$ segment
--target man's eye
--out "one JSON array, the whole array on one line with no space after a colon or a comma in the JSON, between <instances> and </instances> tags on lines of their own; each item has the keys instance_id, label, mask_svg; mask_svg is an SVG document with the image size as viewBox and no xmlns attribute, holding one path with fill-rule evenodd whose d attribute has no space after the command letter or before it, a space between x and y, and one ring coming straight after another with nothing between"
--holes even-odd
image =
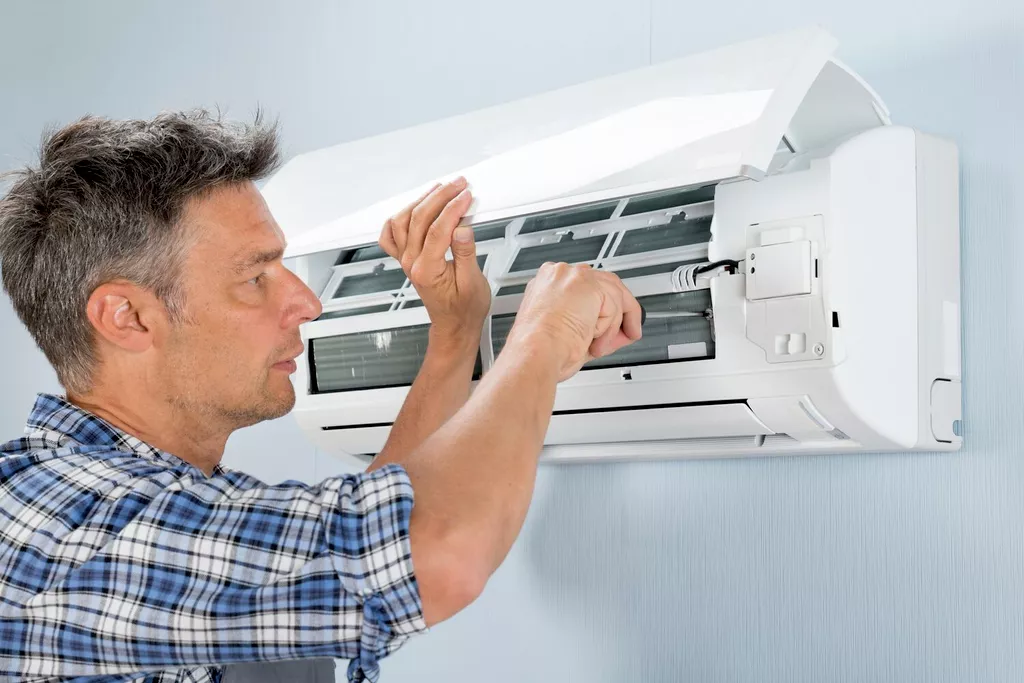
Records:
<instances>
[{"instance_id":1,"label":"man's eye","mask_svg":"<svg viewBox=\"0 0 1024 683\"><path fill-rule=\"evenodd\" d=\"M262 273L246 282L250 284L257 285L261 284L264 276Z\"/></svg>"}]
</instances>

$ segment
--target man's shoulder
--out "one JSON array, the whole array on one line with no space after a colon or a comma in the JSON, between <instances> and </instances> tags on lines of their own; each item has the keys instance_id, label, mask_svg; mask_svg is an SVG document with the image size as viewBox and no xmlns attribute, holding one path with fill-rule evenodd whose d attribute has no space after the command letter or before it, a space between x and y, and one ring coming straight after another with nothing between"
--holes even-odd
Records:
<instances>
[{"instance_id":1,"label":"man's shoulder","mask_svg":"<svg viewBox=\"0 0 1024 683\"><path fill-rule=\"evenodd\" d=\"M48 484L69 483L87 478L97 482L103 480L118 482L151 476L159 468L143 459L108 445L94 445L70 444L57 446L29 436L25 436L0 445L0 496L7 489L21 485L44 486Z\"/></svg>"}]
</instances>

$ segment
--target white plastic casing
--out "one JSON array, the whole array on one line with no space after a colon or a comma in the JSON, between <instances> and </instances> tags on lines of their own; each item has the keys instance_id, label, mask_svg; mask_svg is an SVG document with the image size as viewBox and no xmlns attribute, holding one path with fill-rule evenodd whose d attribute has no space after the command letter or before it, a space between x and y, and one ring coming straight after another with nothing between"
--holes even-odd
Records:
<instances>
[{"instance_id":1,"label":"white plastic casing","mask_svg":"<svg viewBox=\"0 0 1024 683\"><path fill-rule=\"evenodd\" d=\"M378 212L390 210L423 181L484 164L483 185L497 189L526 176L530 168L553 165L575 177L570 188L535 187L524 195L494 189L465 221L473 224L679 185L716 184L707 260L737 260L743 267L710 279L715 349L714 358L589 370L559 385L543 456L546 461L765 455L787 453L958 449L961 441L958 160L953 144L890 123L876 95L845 67L828 58L832 39L816 30L751 43L662 67L532 98L527 104L515 103L299 158L264 190L291 241L292 268L318 292L327 286L338 251L376 242ZM683 97L714 91L716 73L726 82L770 90L759 115L734 130L676 146L647 159L605 158L601 179L585 175L552 156L550 132L594 131L588 107L606 114L629 135L629 116L660 95ZM297 420L315 442L359 470L381 449L409 388L392 387L319 394L313 391L307 355L295 375ZM425 308L405 308L312 322L303 328L305 340L429 323ZM390 187L371 157L404 143L416 172ZM436 149L435 136L462 124L473 144L446 156ZM320 187L338 196L352 174L361 175L370 195L341 206ZM752 56L773 45L779 57L759 72ZM507 297L495 301L493 315L514 312L519 298ZM485 271L497 291L506 264ZM776 151L781 137L793 153L763 153L768 141ZM488 343L481 343L484 372L492 361ZM490 319L482 341L489 341Z\"/></svg>"}]
</instances>

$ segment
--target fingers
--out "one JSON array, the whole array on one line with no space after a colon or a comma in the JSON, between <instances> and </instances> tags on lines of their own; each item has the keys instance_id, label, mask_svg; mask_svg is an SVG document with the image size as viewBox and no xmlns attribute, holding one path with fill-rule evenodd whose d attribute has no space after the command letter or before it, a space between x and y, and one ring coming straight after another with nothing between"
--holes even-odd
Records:
<instances>
[{"instance_id":1,"label":"fingers","mask_svg":"<svg viewBox=\"0 0 1024 683\"><path fill-rule=\"evenodd\" d=\"M453 256L465 258L468 252L476 253L471 229L466 228L468 240L453 241L453 234L472 201L472 196L468 188L463 190L443 208L440 214L429 228L424 239L421 256L428 261L441 263L450 245L453 250Z\"/></svg>"},{"instance_id":2,"label":"fingers","mask_svg":"<svg viewBox=\"0 0 1024 683\"><path fill-rule=\"evenodd\" d=\"M609 355L639 339L642 334L640 319L642 314L639 303L617 275L580 265L545 263L528 285L513 328L527 335L534 333L544 336L554 355L562 355L560 376L562 380L572 376L586 362Z\"/></svg>"},{"instance_id":3,"label":"fingers","mask_svg":"<svg viewBox=\"0 0 1024 683\"><path fill-rule=\"evenodd\" d=\"M602 291L603 301L595 333L595 338L588 350L590 355L596 358L609 355L641 338L642 332L640 323L641 313L639 303L618 277L610 273L596 272Z\"/></svg>"},{"instance_id":4,"label":"fingers","mask_svg":"<svg viewBox=\"0 0 1024 683\"><path fill-rule=\"evenodd\" d=\"M427 233L443 211L467 186L466 180L460 177L454 181L447 183L436 188L422 201L411 212L406 243L403 253L403 259L408 265L417 260L422 250ZM465 202L468 209L467 198L463 197L459 202Z\"/></svg>"},{"instance_id":5,"label":"fingers","mask_svg":"<svg viewBox=\"0 0 1024 683\"><path fill-rule=\"evenodd\" d=\"M601 357L609 354L619 347L623 314L622 297L615 285L602 277L598 277L599 293L601 297L601 306L594 332L594 338L588 350L593 357Z\"/></svg>"},{"instance_id":6,"label":"fingers","mask_svg":"<svg viewBox=\"0 0 1024 683\"><path fill-rule=\"evenodd\" d=\"M454 229L451 243L451 247L454 259L455 274L457 286L461 288L468 287L474 278L482 277L481 267L478 262L473 229L466 227Z\"/></svg>"},{"instance_id":7,"label":"fingers","mask_svg":"<svg viewBox=\"0 0 1024 683\"><path fill-rule=\"evenodd\" d=\"M622 330L626 337L631 341L636 341L642 338L642 321L643 317L642 308L639 302L624 284L620 281L618 283L623 295L623 317Z\"/></svg>"},{"instance_id":8,"label":"fingers","mask_svg":"<svg viewBox=\"0 0 1024 683\"><path fill-rule=\"evenodd\" d=\"M436 183L401 211L386 221L377 243L384 252L403 263L403 267L410 268L424 248L424 242L429 238L431 242L431 259L443 265L443 256L452 241L452 233L472 200L466 186L466 180L462 177L445 184ZM475 260L475 245L472 250ZM435 256L440 248L440 257Z\"/></svg>"},{"instance_id":9,"label":"fingers","mask_svg":"<svg viewBox=\"0 0 1024 683\"><path fill-rule=\"evenodd\" d=\"M439 187L440 183L435 183L432 187L394 216L387 221L378 243L385 252L399 260L405 251L412 211ZM393 253L387 249L393 242L398 253ZM390 239L386 239L386 235L390 235Z\"/></svg>"},{"instance_id":10,"label":"fingers","mask_svg":"<svg viewBox=\"0 0 1024 683\"><path fill-rule=\"evenodd\" d=\"M394 237L393 230L394 218L390 218L386 221L379 238L378 243L382 250L389 256L397 260L400 259L400 252Z\"/></svg>"}]
</instances>

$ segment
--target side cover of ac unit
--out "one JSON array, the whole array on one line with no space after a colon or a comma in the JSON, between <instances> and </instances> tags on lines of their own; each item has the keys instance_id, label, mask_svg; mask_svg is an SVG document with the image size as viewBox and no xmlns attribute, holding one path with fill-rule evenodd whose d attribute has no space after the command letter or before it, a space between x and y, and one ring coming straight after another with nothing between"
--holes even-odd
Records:
<instances>
[{"instance_id":1,"label":"side cover of ac unit","mask_svg":"<svg viewBox=\"0 0 1024 683\"><path fill-rule=\"evenodd\" d=\"M642 340L586 367L559 387L543 456L547 460L720 456L842 451L949 450L961 446L958 159L953 144L892 123L880 99L860 78L832 57L835 41L814 27L761 39L298 156L262 190L289 241L290 264L321 297L325 313L302 330L309 347L295 376L297 420L317 444L361 469L381 450L425 354L429 317L400 267L375 245L382 223L437 181L464 174L476 197L464 221L475 230L479 260L495 297L480 340L475 379L488 371L509 333L526 284L544 261L583 263L616 272L649 311Z\"/></svg>"}]
</instances>

